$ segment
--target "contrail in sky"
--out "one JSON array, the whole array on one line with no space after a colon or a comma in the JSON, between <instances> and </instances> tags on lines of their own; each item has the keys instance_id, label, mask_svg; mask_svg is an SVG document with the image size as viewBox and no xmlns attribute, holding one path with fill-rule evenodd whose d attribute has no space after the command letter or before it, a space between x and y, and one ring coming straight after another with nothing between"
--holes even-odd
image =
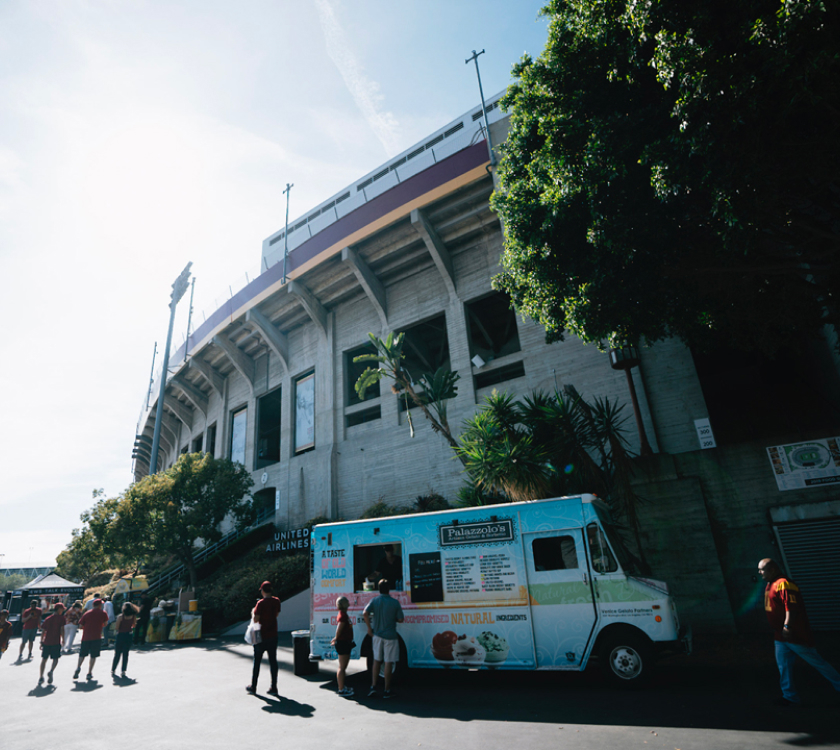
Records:
<instances>
[{"instance_id":1,"label":"contrail in sky","mask_svg":"<svg viewBox=\"0 0 840 750\"><path fill-rule=\"evenodd\" d=\"M378 83L366 77L362 67L352 49L345 34L338 21L329 0L315 0L329 56L338 69L348 89L366 121L380 142L389 157L398 153L397 134L398 123L390 112L382 110L381 105L384 99Z\"/></svg>"}]
</instances>

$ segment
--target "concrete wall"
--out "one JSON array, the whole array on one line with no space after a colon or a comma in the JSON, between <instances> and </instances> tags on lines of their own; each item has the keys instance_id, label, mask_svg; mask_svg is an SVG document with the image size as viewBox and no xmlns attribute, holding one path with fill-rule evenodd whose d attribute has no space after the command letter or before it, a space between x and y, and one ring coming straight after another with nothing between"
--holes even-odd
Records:
<instances>
[{"instance_id":1,"label":"concrete wall","mask_svg":"<svg viewBox=\"0 0 840 750\"><path fill-rule=\"evenodd\" d=\"M837 489L827 486L795 491L779 491L766 451L767 442L748 443L669 456L664 454L638 461L637 492L646 499L640 510L641 537L655 576L669 582L680 601L680 608L699 629L750 632L767 630L763 606L763 584L757 576L757 562L766 556L781 560L770 518L770 509L779 506L819 503L836 497Z\"/></svg>"}]
</instances>

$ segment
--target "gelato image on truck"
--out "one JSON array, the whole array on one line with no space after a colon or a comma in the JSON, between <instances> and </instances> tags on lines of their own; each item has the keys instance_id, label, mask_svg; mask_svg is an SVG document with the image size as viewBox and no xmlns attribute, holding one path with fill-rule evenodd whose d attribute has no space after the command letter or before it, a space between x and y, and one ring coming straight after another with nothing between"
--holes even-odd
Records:
<instances>
[{"instance_id":1,"label":"gelato image on truck","mask_svg":"<svg viewBox=\"0 0 840 750\"><path fill-rule=\"evenodd\" d=\"M649 675L654 657L665 651L691 652L690 632L680 628L675 605L666 583L634 575L632 564L613 529L608 507L591 495L318 525L311 534L311 617L310 660L337 659L331 640L335 632L337 597L347 596L355 643L361 645L366 631L361 612L377 592L371 591L370 579L384 569L390 571L393 597L400 601L406 620L398 626L401 659L398 668L583 670L594 654L609 677L623 686L639 684ZM360 657L357 645L352 658Z\"/></svg>"}]
</instances>

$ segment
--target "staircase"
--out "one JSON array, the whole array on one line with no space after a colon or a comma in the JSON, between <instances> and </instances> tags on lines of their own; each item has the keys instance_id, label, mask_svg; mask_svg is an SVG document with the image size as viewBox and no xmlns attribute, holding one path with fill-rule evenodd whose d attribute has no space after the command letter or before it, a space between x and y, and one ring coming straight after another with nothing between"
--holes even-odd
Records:
<instances>
[{"instance_id":1,"label":"staircase","mask_svg":"<svg viewBox=\"0 0 840 750\"><path fill-rule=\"evenodd\" d=\"M273 522L274 510L263 510L253 524L239 531L235 530L225 535L218 541L210 545L207 545L194 555L194 559L196 566L228 547L256 529L268 523ZM148 591L166 587L181 578L186 570L184 565L179 564L163 572L156 578L150 581L148 585Z\"/></svg>"}]
</instances>

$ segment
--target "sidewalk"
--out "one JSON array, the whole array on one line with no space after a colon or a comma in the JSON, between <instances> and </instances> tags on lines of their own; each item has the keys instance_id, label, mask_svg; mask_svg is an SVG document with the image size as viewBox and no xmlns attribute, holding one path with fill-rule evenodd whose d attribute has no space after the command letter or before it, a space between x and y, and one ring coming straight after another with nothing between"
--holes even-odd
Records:
<instances>
[{"instance_id":1,"label":"sidewalk","mask_svg":"<svg viewBox=\"0 0 840 750\"><path fill-rule=\"evenodd\" d=\"M748 635L734 634L702 634L694 637L694 647L691 656L679 655L663 657L662 664L675 665L751 669L776 668L772 632ZM816 632L814 636L817 649L823 657L840 669L840 632Z\"/></svg>"}]
</instances>

